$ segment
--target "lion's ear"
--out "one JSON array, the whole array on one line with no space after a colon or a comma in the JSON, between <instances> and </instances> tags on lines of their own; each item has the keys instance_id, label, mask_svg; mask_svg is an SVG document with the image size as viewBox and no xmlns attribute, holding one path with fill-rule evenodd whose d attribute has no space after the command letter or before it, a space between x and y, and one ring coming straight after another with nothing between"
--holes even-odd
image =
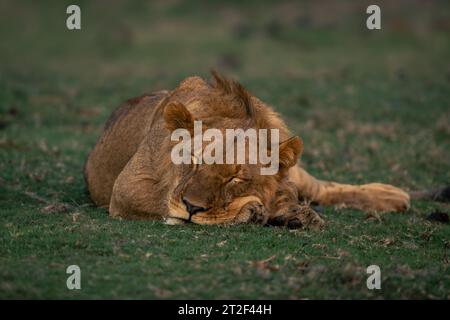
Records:
<instances>
[{"instance_id":1,"label":"lion's ear","mask_svg":"<svg viewBox=\"0 0 450 320\"><path fill-rule=\"evenodd\" d=\"M193 132L194 124L194 120L191 114L185 106L184 104L177 102L172 102L165 106L164 113L164 119L166 124L166 128L171 131L178 129L186 129Z\"/></svg>"},{"instance_id":2,"label":"lion's ear","mask_svg":"<svg viewBox=\"0 0 450 320\"><path fill-rule=\"evenodd\" d=\"M280 167L284 169L288 169L296 164L303 150L303 143L300 137L294 136L285 141L281 143L279 147L279 155Z\"/></svg>"}]
</instances>

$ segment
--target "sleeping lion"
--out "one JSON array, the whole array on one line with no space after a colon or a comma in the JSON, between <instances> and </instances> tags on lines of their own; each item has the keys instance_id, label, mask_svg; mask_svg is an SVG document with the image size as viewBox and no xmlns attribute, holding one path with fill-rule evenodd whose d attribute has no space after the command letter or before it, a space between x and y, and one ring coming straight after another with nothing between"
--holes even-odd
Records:
<instances>
[{"instance_id":1,"label":"sleeping lion","mask_svg":"<svg viewBox=\"0 0 450 320\"><path fill-rule=\"evenodd\" d=\"M241 84L227 79L213 72L213 84L208 83L199 77L190 77L184 80L173 91L161 91L128 100L112 114L85 165L85 176L90 197L97 206L107 208L111 216L134 219L163 219L170 224L179 224L191 222L199 224L228 224L251 223L266 225L286 226L290 228L321 228L324 224L322 218L307 205L313 202L325 206L331 205L354 208L365 211L406 211L410 205L410 197L408 193L394 186L378 183L352 185L318 180L306 172L297 162L304 148L300 137L292 135L279 115L270 107L246 91ZM176 143L172 138L173 130L184 129L193 134L194 122L201 120L203 129L214 128L223 132L227 129L278 129L279 138L277 166L278 170L275 174L263 175L260 169L267 165L262 163L199 163L192 154L192 162L176 164L172 161L171 153Z\"/></svg>"}]
</instances>

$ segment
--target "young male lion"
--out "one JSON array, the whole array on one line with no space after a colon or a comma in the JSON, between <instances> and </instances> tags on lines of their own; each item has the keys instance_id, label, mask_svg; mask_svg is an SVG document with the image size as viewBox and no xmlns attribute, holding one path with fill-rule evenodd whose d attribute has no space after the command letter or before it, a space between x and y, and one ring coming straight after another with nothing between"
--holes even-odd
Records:
<instances>
[{"instance_id":1,"label":"young male lion","mask_svg":"<svg viewBox=\"0 0 450 320\"><path fill-rule=\"evenodd\" d=\"M290 227L322 227L323 219L299 201L315 202L322 205L336 205L350 207L366 211L403 211L409 208L410 198L407 192L390 185L374 183L357 186L317 180L297 164L304 145L299 137L293 137L278 114L270 107L246 91L240 84L213 73L215 83L209 84L199 77L190 77L181 82L173 91L162 91L129 100L115 111L107 122L102 134L87 160L85 167L85 175L90 196L97 206L108 208L111 216L117 217L141 219L163 218L169 223L223 224L248 223L283 225ZM174 145L171 136L173 130L182 128L193 132L194 120L202 120L204 128L216 128L223 131L228 128L278 129L280 138L279 151L279 171L273 175L260 175L261 164L186 164L175 165L171 160L171 151Z\"/></svg>"}]
</instances>

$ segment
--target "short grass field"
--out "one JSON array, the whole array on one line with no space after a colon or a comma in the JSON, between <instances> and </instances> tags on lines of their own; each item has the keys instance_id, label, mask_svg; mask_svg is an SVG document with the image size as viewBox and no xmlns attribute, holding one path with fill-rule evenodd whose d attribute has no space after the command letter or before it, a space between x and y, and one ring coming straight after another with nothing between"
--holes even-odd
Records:
<instances>
[{"instance_id":1,"label":"short grass field","mask_svg":"<svg viewBox=\"0 0 450 320\"><path fill-rule=\"evenodd\" d=\"M81 168L110 112L124 100L155 90L172 88L190 74L208 77L210 68L239 79L252 93L279 111L294 132L303 138L305 147L301 162L316 177L350 183L385 182L411 190L450 185L450 6L448 1L377 1L382 10L382 31L368 31L365 26L367 1L261 2L223 1L11 1L0 2L0 207L0 298L63 299L121 298L130 299L214 299L218 298L271 299L450 299L450 225L425 219L432 211L450 212L450 204L425 201L413 201L408 213L369 214L349 209L321 208L327 224L323 232L252 226L169 226L157 221L123 221L111 219L105 210L94 208L86 192ZM79 3L82 13L82 30L66 30L66 5ZM66 267L77 264L81 269L81 290L66 289ZM381 267L381 290L369 290L366 285L368 265Z\"/></svg>"}]
</instances>

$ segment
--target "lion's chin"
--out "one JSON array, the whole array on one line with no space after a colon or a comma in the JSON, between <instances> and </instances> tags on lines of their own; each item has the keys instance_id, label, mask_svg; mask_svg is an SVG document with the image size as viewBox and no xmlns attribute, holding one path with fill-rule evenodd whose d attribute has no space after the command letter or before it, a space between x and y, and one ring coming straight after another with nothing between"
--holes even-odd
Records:
<instances>
[{"instance_id":1,"label":"lion's chin","mask_svg":"<svg viewBox=\"0 0 450 320\"><path fill-rule=\"evenodd\" d=\"M218 209L213 209L190 216L186 209L184 205L170 196L168 200L168 209L169 213L165 220L166 224L182 224L190 222L197 224L207 225L224 224L232 224L236 220L236 216L238 211L233 205L232 208L224 209L216 210Z\"/></svg>"},{"instance_id":2,"label":"lion's chin","mask_svg":"<svg viewBox=\"0 0 450 320\"><path fill-rule=\"evenodd\" d=\"M188 213L183 205L176 201L171 197L169 197L168 202L168 209L169 213L167 218L165 219L171 218L181 220L185 220L187 223L190 219L188 218L190 218L189 213Z\"/></svg>"},{"instance_id":3,"label":"lion's chin","mask_svg":"<svg viewBox=\"0 0 450 320\"><path fill-rule=\"evenodd\" d=\"M189 221L182 219L171 217L167 217L164 219L164 223L168 225L180 225L188 223Z\"/></svg>"},{"instance_id":4,"label":"lion's chin","mask_svg":"<svg viewBox=\"0 0 450 320\"><path fill-rule=\"evenodd\" d=\"M191 217L191 221L198 224L206 224L210 225L217 224L237 224L248 223L252 218L246 210L241 210L244 206L251 202L257 202L261 203L261 201L258 197L254 196L244 196L236 198L228 205L226 209L218 210L211 212L204 212L196 214Z\"/></svg>"},{"instance_id":5,"label":"lion's chin","mask_svg":"<svg viewBox=\"0 0 450 320\"><path fill-rule=\"evenodd\" d=\"M256 201L260 202L259 198L252 196L245 196L234 199L226 209L214 209L195 214L190 217L184 206L178 202L174 201L171 197L168 202L169 213L165 223L174 225L177 224L184 224L190 222L203 225L230 225L234 224L247 223L251 217L248 214L242 213L241 209L248 203L252 201Z\"/></svg>"},{"instance_id":6,"label":"lion's chin","mask_svg":"<svg viewBox=\"0 0 450 320\"><path fill-rule=\"evenodd\" d=\"M229 213L224 210L220 210L219 212L214 212L211 210L207 212L195 214L189 220L189 215L187 211L184 210L178 206L174 206L173 208L169 208L169 216L165 218L165 224L176 225L183 224L191 222L197 224L205 225L228 224L233 224L238 222L235 215Z\"/></svg>"},{"instance_id":7,"label":"lion's chin","mask_svg":"<svg viewBox=\"0 0 450 320\"><path fill-rule=\"evenodd\" d=\"M197 224L207 225L224 224L228 224L239 223L236 212L227 210L210 210L206 212L198 213L189 217L189 213L179 204L173 201L169 201L169 214L167 218L166 216L165 222L172 225L181 224L191 222Z\"/></svg>"},{"instance_id":8,"label":"lion's chin","mask_svg":"<svg viewBox=\"0 0 450 320\"><path fill-rule=\"evenodd\" d=\"M191 222L198 224L206 225L229 224L235 224L236 222L236 216L225 213L219 214L203 213L201 214L197 214L192 216L191 218Z\"/></svg>"}]
</instances>

